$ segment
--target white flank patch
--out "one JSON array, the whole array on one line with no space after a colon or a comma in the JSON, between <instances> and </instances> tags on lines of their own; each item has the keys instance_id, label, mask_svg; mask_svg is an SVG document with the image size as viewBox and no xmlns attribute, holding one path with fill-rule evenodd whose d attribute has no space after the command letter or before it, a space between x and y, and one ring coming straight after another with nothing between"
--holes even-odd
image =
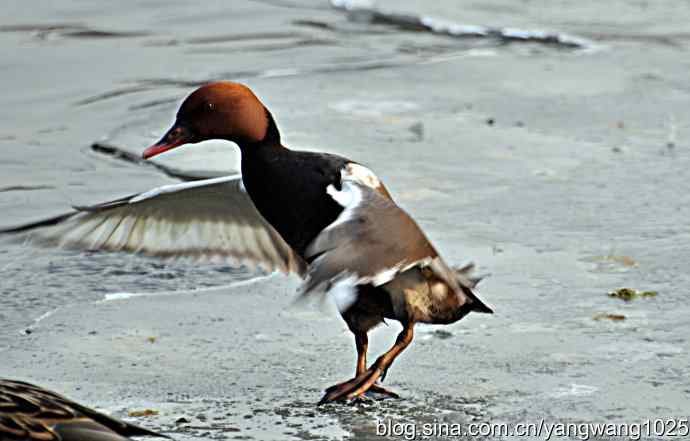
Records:
<instances>
[{"instance_id":1,"label":"white flank patch","mask_svg":"<svg viewBox=\"0 0 690 441\"><path fill-rule=\"evenodd\" d=\"M236 175L232 175L215 178L194 181L177 184L165 185L140 194L129 200L129 203L135 203L158 196L162 194L173 193L191 188L202 187L208 185L235 180L242 177L238 174Z\"/></svg>"},{"instance_id":2,"label":"white flank patch","mask_svg":"<svg viewBox=\"0 0 690 441\"><path fill-rule=\"evenodd\" d=\"M341 313L347 311L357 299L357 292L356 288L358 279L354 274L350 276L342 279L333 284L329 292L333 297L336 306Z\"/></svg>"},{"instance_id":3,"label":"white flank patch","mask_svg":"<svg viewBox=\"0 0 690 441\"><path fill-rule=\"evenodd\" d=\"M370 278L370 283L375 286L379 286L384 284L392 280L398 274L401 265L397 265L393 267L382 271L381 271Z\"/></svg>"},{"instance_id":4,"label":"white flank patch","mask_svg":"<svg viewBox=\"0 0 690 441\"><path fill-rule=\"evenodd\" d=\"M329 185L326 190L327 194L329 194L337 203L343 207L348 207L352 201L353 195L349 192L344 189L341 191L336 190L333 185Z\"/></svg>"},{"instance_id":5,"label":"white flank patch","mask_svg":"<svg viewBox=\"0 0 690 441\"><path fill-rule=\"evenodd\" d=\"M363 198L362 191L355 185L350 182L344 181L342 184L342 191L337 191L333 185L329 185L325 191L339 204L345 208L332 224L328 225L324 230L324 231L335 227L346 222L353 217L352 215L357 206L361 204Z\"/></svg>"},{"instance_id":6,"label":"white flank patch","mask_svg":"<svg viewBox=\"0 0 690 441\"><path fill-rule=\"evenodd\" d=\"M353 163L348 163L345 168L341 170L341 180L344 181L348 180L357 182L363 185L377 190L381 185L381 183L377 176L369 169L361 165Z\"/></svg>"}]
</instances>

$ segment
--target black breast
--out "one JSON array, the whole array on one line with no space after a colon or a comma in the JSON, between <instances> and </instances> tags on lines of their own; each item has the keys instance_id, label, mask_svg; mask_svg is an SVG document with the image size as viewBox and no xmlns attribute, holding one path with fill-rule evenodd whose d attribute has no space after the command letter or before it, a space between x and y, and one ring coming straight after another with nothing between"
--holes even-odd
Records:
<instances>
[{"instance_id":1,"label":"black breast","mask_svg":"<svg viewBox=\"0 0 690 441\"><path fill-rule=\"evenodd\" d=\"M294 151L279 146L271 147L263 146L254 150L242 149L242 172L244 185L258 210L296 252L303 257L307 246L322 230L336 219L343 209L326 192L327 186L332 184L340 190L340 171L350 161L339 156L321 153Z\"/></svg>"}]
</instances>

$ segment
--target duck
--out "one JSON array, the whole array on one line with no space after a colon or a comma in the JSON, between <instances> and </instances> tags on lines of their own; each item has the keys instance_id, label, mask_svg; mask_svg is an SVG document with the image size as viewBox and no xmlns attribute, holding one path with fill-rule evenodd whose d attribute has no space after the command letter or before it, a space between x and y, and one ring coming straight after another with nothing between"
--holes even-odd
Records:
<instances>
[{"instance_id":1,"label":"duck","mask_svg":"<svg viewBox=\"0 0 690 441\"><path fill-rule=\"evenodd\" d=\"M327 388L318 404L365 399L375 396L398 399L399 395L381 384L394 360L412 343L416 323L451 324L471 313L494 313L475 293L478 280L472 276L473 264L451 269L414 220L395 201L382 181L366 165L335 154L290 149L284 145L273 115L248 86L235 82L223 81L202 85L182 101L173 124L159 140L141 153L146 161L171 150L211 139L233 142L241 152L241 174L174 184L92 206L75 207L73 212L1 231L6 234L41 230L37 241L63 246L85 247L90 249L137 252L161 257L188 257L223 260L233 264L297 274L304 280L298 299L332 298L353 337L357 354L354 377ZM388 320L396 320L403 326L392 347L368 365L368 332Z\"/></svg>"},{"instance_id":2,"label":"duck","mask_svg":"<svg viewBox=\"0 0 690 441\"><path fill-rule=\"evenodd\" d=\"M127 441L132 436L143 436L169 438L165 435L137 426L103 414L52 391L30 383L9 379L0 379L0 440L35 441Z\"/></svg>"}]
</instances>

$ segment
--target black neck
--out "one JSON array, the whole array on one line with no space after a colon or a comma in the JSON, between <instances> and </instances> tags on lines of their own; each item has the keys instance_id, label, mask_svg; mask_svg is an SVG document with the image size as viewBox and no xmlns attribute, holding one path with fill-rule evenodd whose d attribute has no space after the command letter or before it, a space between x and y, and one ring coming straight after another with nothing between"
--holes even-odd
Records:
<instances>
[{"instance_id":1,"label":"black neck","mask_svg":"<svg viewBox=\"0 0 690 441\"><path fill-rule=\"evenodd\" d=\"M259 141L255 141L241 140L237 142L243 153L251 153L259 150L266 149L284 148L281 143L280 134L272 114L266 109L265 109L268 125L264 138Z\"/></svg>"}]
</instances>

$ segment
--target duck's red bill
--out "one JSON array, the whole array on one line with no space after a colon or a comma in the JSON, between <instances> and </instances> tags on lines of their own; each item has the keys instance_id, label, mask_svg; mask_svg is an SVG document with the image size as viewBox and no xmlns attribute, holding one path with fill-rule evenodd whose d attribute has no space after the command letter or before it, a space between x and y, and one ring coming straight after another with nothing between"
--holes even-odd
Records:
<instances>
[{"instance_id":1,"label":"duck's red bill","mask_svg":"<svg viewBox=\"0 0 690 441\"><path fill-rule=\"evenodd\" d=\"M157 143L151 146L144 150L142 154L143 159L148 159L159 154L172 149L186 143L186 142L182 140L178 140L171 143L166 144L162 143Z\"/></svg>"},{"instance_id":2,"label":"duck's red bill","mask_svg":"<svg viewBox=\"0 0 690 441\"><path fill-rule=\"evenodd\" d=\"M189 130L183 125L176 123L157 143L145 149L142 155L143 159L148 159L159 154L185 144L195 142L194 138Z\"/></svg>"}]
</instances>

